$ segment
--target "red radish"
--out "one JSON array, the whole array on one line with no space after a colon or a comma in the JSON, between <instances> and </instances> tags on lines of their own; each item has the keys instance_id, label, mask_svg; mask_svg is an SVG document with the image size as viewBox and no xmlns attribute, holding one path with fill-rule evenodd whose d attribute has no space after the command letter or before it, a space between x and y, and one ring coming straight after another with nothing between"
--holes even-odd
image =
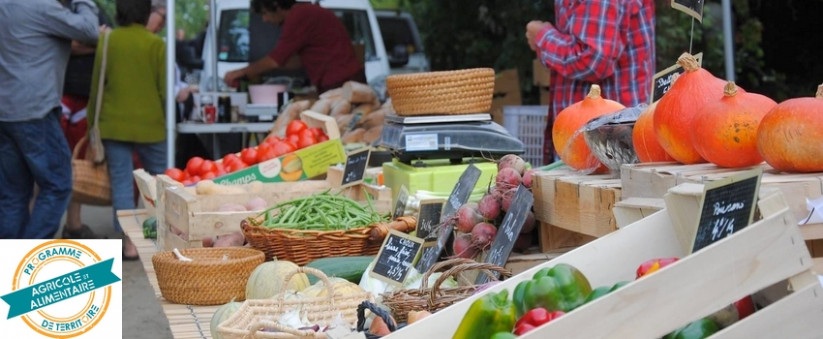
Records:
<instances>
[{"instance_id":1,"label":"red radish","mask_svg":"<svg viewBox=\"0 0 823 339\"><path fill-rule=\"evenodd\" d=\"M531 189L533 180L533 176L536 169L532 168L525 171L522 177L522 184L527 188Z\"/></svg>"},{"instance_id":2,"label":"red radish","mask_svg":"<svg viewBox=\"0 0 823 339\"><path fill-rule=\"evenodd\" d=\"M503 191L503 192L501 196L501 209L504 211L508 211L516 192L516 187Z\"/></svg>"},{"instance_id":3,"label":"red radish","mask_svg":"<svg viewBox=\"0 0 823 339\"><path fill-rule=\"evenodd\" d=\"M461 258L474 258L477 253L477 249L473 246L470 234L456 234L452 245L455 256Z\"/></svg>"},{"instance_id":4,"label":"red radish","mask_svg":"<svg viewBox=\"0 0 823 339\"><path fill-rule=\"evenodd\" d=\"M520 232L520 234L529 233L534 229L536 225L534 213L531 211L529 211L526 216L526 218L523 226Z\"/></svg>"},{"instance_id":5,"label":"red radish","mask_svg":"<svg viewBox=\"0 0 823 339\"><path fill-rule=\"evenodd\" d=\"M498 162L498 172L504 168L512 168L516 170L520 174L524 173L526 166L526 162L520 157L514 154L507 154L500 158Z\"/></svg>"},{"instance_id":6,"label":"red radish","mask_svg":"<svg viewBox=\"0 0 823 339\"><path fill-rule=\"evenodd\" d=\"M492 193L486 193L480 200L478 204L478 211L481 216L487 220L496 220L501 213L501 204L498 198Z\"/></svg>"},{"instance_id":7,"label":"red radish","mask_svg":"<svg viewBox=\"0 0 823 339\"><path fill-rule=\"evenodd\" d=\"M478 248L483 249L490 247L496 235L497 230L495 226L489 223L485 222L480 223L476 224L471 233L471 240L473 245Z\"/></svg>"},{"instance_id":8,"label":"red radish","mask_svg":"<svg viewBox=\"0 0 823 339\"><path fill-rule=\"evenodd\" d=\"M478 223L483 221L483 217L478 211L478 203L472 202L468 202L460 207L457 211L457 229L462 232L467 233L471 232L474 226Z\"/></svg>"},{"instance_id":9,"label":"red radish","mask_svg":"<svg viewBox=\"0 0 823 339\"><path fill-rule=\"evenodd\" d=\"M498 171L495 181L496 187L499 190L504 190L516 187L521 183L522 176L516 169L512 168L503 168Z\"/></svg>"},{"instance_id":10,"label":"red radish","mask_svg":"<svg viewBox=\"0 0 823 339\"><path fill-rule=\"evenodd\" d=\"M513 248L522 252L524 252L531 246L532 240L532 234L528 233L523 233L519 234L514 243Z\"/></svg>"}]
</instances>

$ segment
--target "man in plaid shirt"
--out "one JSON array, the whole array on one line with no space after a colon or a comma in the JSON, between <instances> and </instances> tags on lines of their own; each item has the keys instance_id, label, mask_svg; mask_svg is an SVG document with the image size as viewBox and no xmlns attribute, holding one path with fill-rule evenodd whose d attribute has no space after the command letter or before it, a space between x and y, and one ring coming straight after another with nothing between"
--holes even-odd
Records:
<instances>
[{"instance_id":1,"label":"man in plaid shirt","mask_svg":"<svg viewBox=\"0 0 823 339\"><path fill-rule=\"evenodd\" d=\"M549 117L544 139L544 159L553 159L554 148L551 138L552 122L560 111L584 98L592 84L599 84L604 98L614 100L628 107L649 102L651 80L655 72L654 19L655 4L653 0L555 0L555 24L539 21L532 21L527 24L526 35L530 48L536 52L541 62L551 70Z\"/></svg>"}]
</instances>

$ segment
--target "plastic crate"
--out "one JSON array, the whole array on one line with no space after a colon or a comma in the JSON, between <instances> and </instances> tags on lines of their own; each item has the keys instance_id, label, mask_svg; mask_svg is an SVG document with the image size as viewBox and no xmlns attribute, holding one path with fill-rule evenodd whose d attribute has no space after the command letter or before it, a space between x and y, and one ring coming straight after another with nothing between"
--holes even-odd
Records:
<instances>
[{"instance_id":1,"label":"plastic crate","mask_svg":"<svg viewBox=\"0 0 823 339\"><path fill-rule=\"evenodd\" d=\"M548 112L548 106L504 106L503 109L504 126L512 136L517 138L523 142L525 151L521 157L535 167L544 165L543 152L544 133L545 131Z\"/></svg>"}]
</instances>

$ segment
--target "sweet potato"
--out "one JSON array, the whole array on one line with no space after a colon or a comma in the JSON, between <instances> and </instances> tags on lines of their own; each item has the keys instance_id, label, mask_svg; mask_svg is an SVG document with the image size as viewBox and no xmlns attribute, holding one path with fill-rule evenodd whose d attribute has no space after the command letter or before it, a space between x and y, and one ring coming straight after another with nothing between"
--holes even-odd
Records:
<instances>
[{"instance_id":1,"label":"sweet potato","mask_svg":"<svg viewBox=\"0 0 823 339\"><path fill-rule=\"evenodd\" d=\"M351 113L351 103L344 98L340 98L332 103L331 108L329 115L335 118L342 115L346 115Z\"/></svg>"},{"instance_id":2,"label":"sweet potato","mask_svg":"<svg viewBox=\"0 0 823 339\"><path fill-rule=\"evenodd\" d=\"M343 93L343 89L342 87L338 87L327 91L319 95L320 100L321 99L326 99L330 101L334 101L342 97Z\"/></svg>"},{"instance_id":3,"label":"sweet potato","mask_svg":"<svg viewBox=\"0 0 823 339\"><path fill-rule=\"evenodd\" d=\"M379 126L375 126L370 128L366 130L362 137L362 140L364 143L371 144L379 140L381 136L383 127L384 126L380 125Z\"/></svg>"},{"instance_id":4,"label":"sweet potato","mask_svg":"<svg viewBox=\"0 0 823 339\"><path fill-rule=\"evenodd\" d=\"M376 95L372 88L366 84L361 83L353 81L347 81L342 87L343 92L342 96L353 104L372 103L375 101Z\"/></svg>"},{"instance_id":5,"label":"sweet potato","mask_svg":"<svg viewBox=\"0 0 823 339\"><path fill-rule=\"evenodd\" d=\"M352 143L361 142L363 139L363 135L365 134L366 130L362 128L357 128L353 130L348 132L347 132L341 137L341 141L344 143Z\"/></svg>"},{"instance_id":6,"label":"sweet potato","mask_svg":"<svg viewBox=\"0 0 823 339\"><path fill-rule=\"evenodd\" d=\"M371 112L371 113L361 118L358 124L359 127L362 127L368 130L372 128L372 127L381 126L385 123L386 111L382 106L381 108Z\"/></svg>"},{"instance_id":7,"label":"sweet potato","mask_svg":"<svg viewBox=\"0 0 823 339\"><path fill-rule=\"evenodd\" d=\"M319 99L321 100L317 100L311 107L310 110L319 113L326 115L330 114L332 102L331 100L323 99Z\"/></svg>"}]
</instances>

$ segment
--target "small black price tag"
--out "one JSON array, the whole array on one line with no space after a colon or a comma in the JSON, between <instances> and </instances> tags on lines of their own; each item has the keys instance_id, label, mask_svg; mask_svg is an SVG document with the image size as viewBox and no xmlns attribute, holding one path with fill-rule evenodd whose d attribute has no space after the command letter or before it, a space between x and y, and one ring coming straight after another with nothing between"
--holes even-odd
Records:
<instances>
[{"instance_id":1,"label":"small black price tag","mask_svg":"<svg viewBox=\"0 0 823 339\"><path fill-rule=\"evenodd\" d=\"M377 255L375 264L369 275L375 278L397 286L401 286L419 255L424 242L424 240L395 230L391 230L384 240L382 247Z\"/></svg>"},{"instance_id":2,"label":"small black price tag","mask_svg":"<svg viewBox=\"0 0 823 339\"><path fill-rule=\"evenodd\" d=\"M671 0L671 7L675 9L679 10L693 17L702 23L702 18L704 2L703 0Z\"/></svg>"},{"instance_id":3,"label":"small black price tag","mask_svg":"<svg viewBox=\"0 0 823 339\"><path fill-rule=\"evenodd\" d=\"M751 224L755 212L762 169L757 168L722 180L706 183L700 205L700 215L698 220L697 229L692 248L693 253L727 237Z\"/></svg>"},{"instance_id":4,"label":"small black price tag","mask_svg":"<svg viewBox=\"0 0 823 339\"><path fill-rule=\"evenodd\" d=\"M440 222L441 227L438 228L437 235L437 244L431 247L427 247L417 265L418 271L425 272L436 262L452 234L453 228L452 224L445 225L444 221L453 216L460 207L467 202L482 172L482 171L471 163L461 175L448 198L444 203L441 213Z\"/></svg>"},{"instance_id":5,"label":"small black price tag","mask_svg":"<svg viewBox=\"0 0 823 339\"><path fill-rule=\"evenodd\" d=\"M445 200L441 199L431 199L420 201L417 219L417 235L419 238L426 239L433 233L436 227L440 223L441 213Z\"/></svg>"},{"instance_id":6,"label":"small black price tag","mask_svg":"<svg viewBox=\"0 0 823 339\"><path fill-rule=\"evenodd\" d=\"M504 267L513 248L514 243L523 227L528 213L531 209L534 203L533 193L521 184L517 189L513 198L510 209L505 215L498 229L494 240L483 261L497 266ZM475 284L482 284L488 282L489 277L485 274L478 274Z\"/></svg>"},{"instance_id":7,"label":"small black price tag","mask_svg":"<svg viewBox=\"0 0 823 339\"><path fill-rule=\"evenodd\" d=\"M348 154L346 160L343 172L341 187L348 187L359 183L363 181L369 158L371 149L369 148L364 148Z\"/></svg>"},{"instance_id":8,"label":"small black price tag","mask_svg":"<svg viewBox=\"0 0 823 339\"><path fill-rule=\"evenodd\" d=\"M393 219L397 218L404 215L407 202L409 195L409 193L405 185L401 185L400 189L397 196L395 206L393 213Z\"/></svg>"}]
</instances>

